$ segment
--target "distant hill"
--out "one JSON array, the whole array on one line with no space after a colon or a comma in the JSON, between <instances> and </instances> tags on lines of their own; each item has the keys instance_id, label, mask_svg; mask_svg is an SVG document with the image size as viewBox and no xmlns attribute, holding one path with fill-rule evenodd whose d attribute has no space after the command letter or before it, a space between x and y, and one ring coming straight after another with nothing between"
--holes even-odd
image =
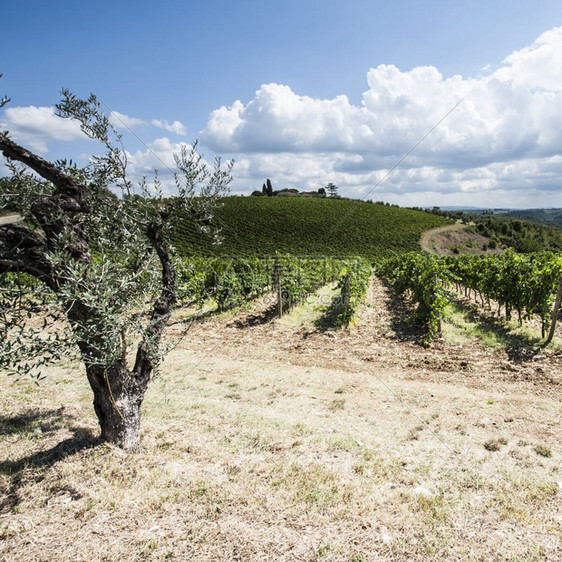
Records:
<instances>
[{"instance_id":1,"label":"distant hill","mask_svg":"<svg viewBox=\"0 0 562 562\"><path fill-rule=\"evenodd\" d=\"M226 197L216 214L216 223L222 230L223 243L213 246L211 238L198 232L189 219L185 217L177 221L174 230L174 241L180 255L233 255L237 256L260 255L271 255L277 252L307 255L349 256L353 255L376 259L398 253L420 249L419 240L424 230L452 223L449 219L421 211L359 201L342 199L255 197Z\"/></svg>"},{"instance_id":2,"label":"distant hill","mask_svg":"<svg viewBox=\"0 0 562 562\"><path fill-rule=\"evenodd\" d=\"M562 229L562 209L558 208L551 209L535 209L513 210L508 210L502 213L502 215L512 218L519 218L552 226Z\"/></svg>"},{"instance_id":3,"label":"distant hill","mask_svg":"<svg viewBox=\"0 0 562 562\"><path fill-rule=\"evenodd\" d=\"M470 223L472 232L485 237L491 241L487 244L489 249L512 247L518 252L526 253L546 250L558 252L562 252L562 209L529 209L525 210L507 209L497 209L480 212L452 211L433 207L431 212L466 224Z\"/></svg>"},{"instance_id":4,"label":"distant hill","mask_svg":"<svg viewBox=\"0 0 562 562\"><path fill-rule=\"evenodd\" d=\"M462 207L464 206L444 206L438 208L442 211L464 213L477 216L483 215L510 218L518 218L562 229L562 208L524 209L496 208ZM437 208L428 209L428 211L432 211Z\"/></svg>"}]
</instances>

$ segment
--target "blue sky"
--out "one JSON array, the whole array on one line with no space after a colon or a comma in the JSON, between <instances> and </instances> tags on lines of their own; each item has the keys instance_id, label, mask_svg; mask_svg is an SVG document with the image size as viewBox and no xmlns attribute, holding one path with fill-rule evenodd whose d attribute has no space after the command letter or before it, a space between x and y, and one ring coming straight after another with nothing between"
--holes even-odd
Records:
<instances>
[{"instance_id":1,"label":"blue sky","mask_svg":"<svg viewBox=\"0 0 562 562\"><path fill-rule=\"evenodd\" d=\"M0 112L0 127L48 158L82 155L95 147L80 142L71 123L58 123L50 108L64 85L82 97L94 91L109 109L117 112L115 122L125 135L133 178L160 167L165 182L172 151L198 138L202 152L210 161L216 152L235 159L233 192L250 193L270 177L275 187L314 189L333 181L344 195L408 205L562 206L562 4L558 1L406 1L384 2L359 0L243 1L211 1L157 2L14 2L3 8L0 41L0 93L9 95L13 101ZM381 182L391 168L463 98L459 105L388 178Z\"/></svg>"}]
</instances>

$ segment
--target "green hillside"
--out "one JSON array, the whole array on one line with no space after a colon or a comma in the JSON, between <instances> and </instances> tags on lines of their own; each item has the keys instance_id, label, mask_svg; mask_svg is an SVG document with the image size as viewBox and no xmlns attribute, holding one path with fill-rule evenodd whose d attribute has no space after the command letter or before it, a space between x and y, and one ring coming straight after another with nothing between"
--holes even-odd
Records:
<instances>
[{"instance_id":1,"label":"green hillside","mask_svg":"<svg viewBox=\"0 0 562 562\"><path fill-rule=\"evenodd\" d=\"M180 255L234 255L238 256L269 255L279 252L302 255L359 256L375 259L395 254L419 249L419 237L424 230L453 222L448 219L420 211L358 201L338 199L262 197L226 197L216 214L216 223L221 229L222 245L213 245L211 238L199 233L188 218L181 219L174 226L174 241Z\"/></svg>"}]
</instances>

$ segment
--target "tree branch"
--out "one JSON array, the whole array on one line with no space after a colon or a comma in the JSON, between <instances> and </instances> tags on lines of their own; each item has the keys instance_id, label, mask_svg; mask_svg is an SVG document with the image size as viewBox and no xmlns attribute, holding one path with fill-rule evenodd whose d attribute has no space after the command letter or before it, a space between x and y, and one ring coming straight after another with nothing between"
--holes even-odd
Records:
<instances>
[{"instance_id":1,"label":"tree branch","mask_svg":"<svg viewBox=\"0 0 562 562\"><path fill-rule=\"evenodd\" d=\"M54 195L58 198L57 203L61 210L69 212L88 212L89 209L86 198L87 192L85 186L79 184L72 178L64 173L53 164L38 156L8 138L6 134L0 134L0 150L4 155L7 158L21 162L36 172L42 177L56 186L57 190Z\"/></svg>"},{"instance_id":2,"label":"tree branch","mask_svg":"<svg viewBox=\"0 0 562 562\"><path fill-rule=\"evenodd\" d=\"M17 271L28 273L47 284L55 292L59 287L50 263L45 257L47 249L46 240L42 233L24 226L14 224L0 225L0 272Z\"/></svg>"},{"instance_id":3,"label":"tree branch","mask_svg":"<svg viewBox=\"0 0 562 562\"><path fill-rule=\"evenodd\" d=\"M162 290L160 296L154 303L152 313L145 337L139 345L133 370L139 382L146 378L146 385L154 366L149 350L159 344L164 329L172 312L176 300L175 289L175 267L164 239L163 230L163 222L166 218L162 216L160 221L152 223L148 228L147 234L159 258L162 268Z\"/></svg>"},{"instance_id":4,"label":"tree branch","mask_svg":"<svg viewBox=\"0 0 562 562\"><path fill-rule=\"evenodd\" d=\"M90 250L85 232L79 224L75 224L67 213L86 213L90 211L87 199L88 189L85 185L77 183L74 179L63 172L53 164L36 155L13 141L4 134L0 134L0 151L8 158L21 162L36 172L46 180L54 184L57 190L51 195L46 195L38 197L30 208L39 226L44 230L46 237L45 248L50 247L54 240L68 228L73 232L72 240L67 249L73 258L82 262L89 262L91 258Z\"/></svg>"}]
</instances>

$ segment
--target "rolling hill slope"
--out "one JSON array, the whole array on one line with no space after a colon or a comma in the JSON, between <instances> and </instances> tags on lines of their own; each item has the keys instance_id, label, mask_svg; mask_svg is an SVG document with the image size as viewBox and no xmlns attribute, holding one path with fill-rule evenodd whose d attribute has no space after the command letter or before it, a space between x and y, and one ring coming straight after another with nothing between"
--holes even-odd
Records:
<instances>
[{"instance_id":1,"label":"rolling hill slope","mask_svg":"<svg viewBox=\"0 0 562 562\"><path fill-rule=\"evenodd\" d=\"M211 238L198 232L194 224L185 216L174 225L174 241L180 255L235 255L239 256L260 255L270 255L279 252L302 255L361 256L371 259L378 259L397 253L420 249L419 240L423 231L453 222L448 219L420 211L350 200L336 199L245 197L226 197L216 214L216 224L221 228L222 244L214 246Z\"/></svg>"}]
</instances>

